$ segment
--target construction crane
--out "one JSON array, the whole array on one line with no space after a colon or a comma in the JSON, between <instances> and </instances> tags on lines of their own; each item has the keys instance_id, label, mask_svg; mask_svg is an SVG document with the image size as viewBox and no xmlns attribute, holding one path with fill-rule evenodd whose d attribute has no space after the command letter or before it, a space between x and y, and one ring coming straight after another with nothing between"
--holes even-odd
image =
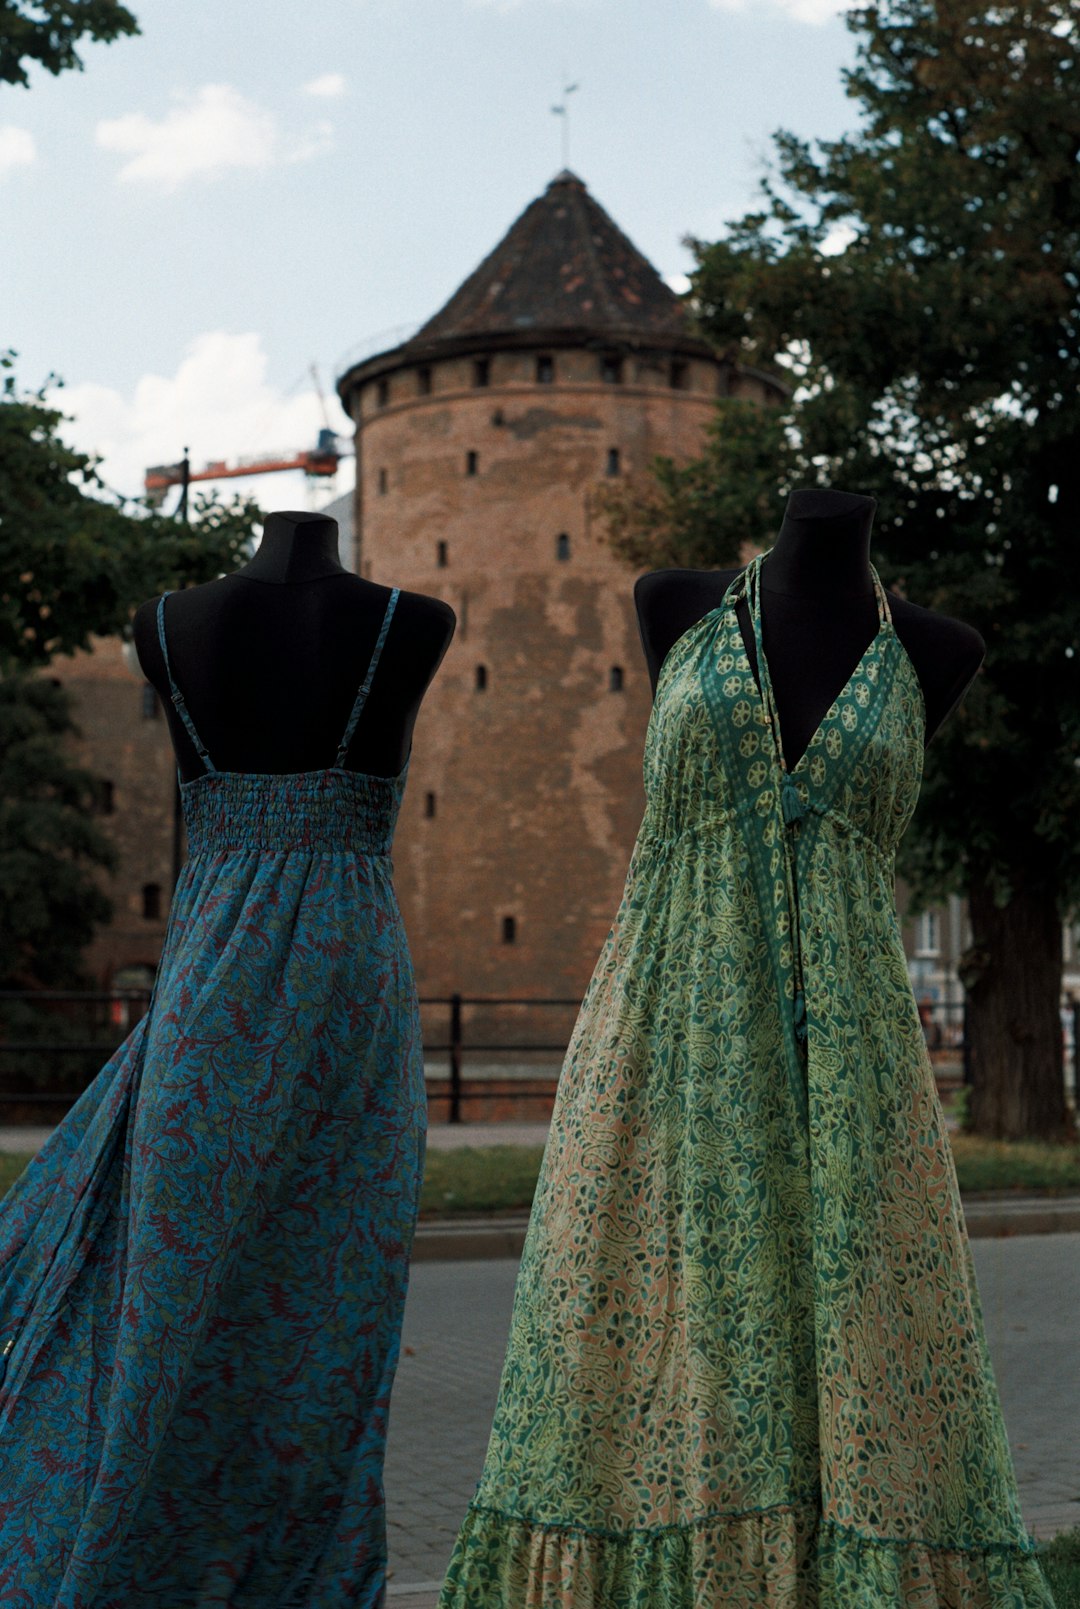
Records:
<instances>
[{"instance_id":1,"label":"construction crane","mask_svg":"<svg viewBox=\"0 0 1080 1609\"><path fill-rule=\"evenodd\" d=\"M324 420L313 449L286 449L239 457L230 462L223 460L208 461L198 470L191 469L185 446L183 459L175 463L151 466L144 473L144 487L149 501L159 503L172 485L183 489L177 513L186 518L188 484L199 481L216 480L299 469L312 478L335 476L341 458L350 455L338 448L338 437L329 422L325 398L316 367L313 363L311 369Z\"/></svg>"}]
</instances>

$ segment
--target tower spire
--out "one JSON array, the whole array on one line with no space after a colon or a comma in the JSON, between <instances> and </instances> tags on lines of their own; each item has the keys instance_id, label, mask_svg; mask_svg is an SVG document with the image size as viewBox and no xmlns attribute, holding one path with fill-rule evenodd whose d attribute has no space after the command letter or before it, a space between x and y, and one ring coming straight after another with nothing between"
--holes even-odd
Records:
<instances>
[{"instance_id":1,"label":"tower spire","mask_svg":"<svg viewBox=\"0 0 1080 1609\"><path fill-rule=\"evenodd\" d=\"M577 91L579 87L578 82L568 84L564 83L561 100L552 106L550 111L561 119L561 136L562 168L566 171L569 167L569 133L570 121L568 99L569 95Z\"/></svg>"}]
</instances>

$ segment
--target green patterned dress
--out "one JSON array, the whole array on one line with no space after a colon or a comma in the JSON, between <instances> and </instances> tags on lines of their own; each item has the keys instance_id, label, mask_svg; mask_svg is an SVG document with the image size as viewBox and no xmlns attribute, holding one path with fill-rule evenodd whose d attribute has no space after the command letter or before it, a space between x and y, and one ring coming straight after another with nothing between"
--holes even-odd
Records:
<instances>
[{"instance_id":1,"label":"green patterned dress","mask_svg":"<svg viewBox=\"0 0 1080 1609\"><path fill-rule=\"evenodd\" d=\"M678 639L662 666L645 745L646 806L619 909L594 971L567 1051L519 1273L506 1358L485 1467L457 1538L438 1609L1055 1609L1019 1503L946 1130L906 965L894 899L894 852L918 801L926 719L917 674L896 633L876 570L879 630L794 768L785 772L761 637L759 556L732 581L721 604ZM734 605L745 587L754 625L760 692L741 638Z\"/></svg>"}]
</instances>

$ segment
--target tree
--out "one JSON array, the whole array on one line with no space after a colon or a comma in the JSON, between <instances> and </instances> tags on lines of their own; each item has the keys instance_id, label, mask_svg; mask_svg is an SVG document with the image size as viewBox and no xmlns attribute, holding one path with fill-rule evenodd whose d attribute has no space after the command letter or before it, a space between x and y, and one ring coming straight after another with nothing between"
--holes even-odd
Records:
<instances>
[{"instance_id":1,"label":"tree","mask_svg":"<svg viewBox=\"0 0 1080 1609\"><path fill-rule=\"evenodd\" d=\"M784 428L769 489L778 498L800 484L870 491L879 499L874 556L883 578L922 604L970 621L989 643L983 671L927 752L922 798L897 860L918 909L950 892L966 893L974 940L961 967L968 992L973 1074L971 1125L985 1135L1059 1137L1067 1131L1059 1011L1063 925L1080 903L1080 453L1080 26L1070 5L1049 0L984 7L956 0L885 0L846 14L859 45L845 85L862 112L856 133L812 146L783 131L774 136L774 160L762 183L763 204L713 244L698 242L690 298L702 328L729 357L786 373L796 387L789 409L739 425L764 447ZM731 405L724 403L702 463L682 472L687 485L725 475L729 503L759 494L752 440L732 459L722 444ZM700 562L701 534L682 504L658 562ZM714 530L714 553L727 554L732 533ZM641 508L624 517L643 529Z\"/></svg>"},{"instance_id":2,"label":"tree","mask_svg":"<svg viewBox=\"0 0 1080 1609\"><path fill-rule=\"evenodd\" d=\"M260 509L249 499L223 503L207 496L196 500L195 519L187 525L138 505L134 515L103 499L107 491L96 469L100 460L71 449L57 433L64 414L46 401L46 386L25 395L17 390L11 352L0 355L0 370L7 370L0 400L0 664L46 665L54 655L90 648L91 637L125 633L137 604L171 586L205 581L234 568L248 556Z\"/></svg>"},{"instance_id":3,"label":"tree","mask_svg":"<svg viewBox=\"0 0 1080 1609\"><path fill-rule=\"evenodd\" d=\"M141 32L133 14L114 0L37 0L29 6L21 0L0 0L0 81L27 87L29 80L24 63L36 62L55 76L68 69L82 70L83 64L74 47L84 35L97 42L110 42L124 35L136 35Z\"/></svg>"},{"instance_id":4,"label":"tree","mask_svg":"<svg viewBox=\"0 0 1080 1609\"><path fill-rule=\"evenodd\" d=\"M663 567L738 567L743 542L762 548L768 545L774 532L777 467L787 447L787 412L743 400L725 400L708 429L708 446L704 457L681 464L665 454L655 458L646 473L618 482L599 483L592 505L601 522L602 538L628 566L638 570Z\"/></svg>"},{"instance_id":5,"label":"tree","mask_svg":"<svg viewBox=\"0 0 1080 1609\"><path fill-rule=\"evenodd\" d=\"M80 953L92 937L94 926L111 918L111 905L91 874L98 869L112 869L116 863L115 850L90 816L95 779L87 772L69 764L62 743L73 730L68 694L44 677L21 671L0 678L0 988L23 989L80 981Z\"/></svg>"},{"instance_id":6,"label":"tree","mask_svg":"<svg viewBox=\"0 0 1080 1609\"><path fill-rule=\"evenodd\" d=\"M112 909L91 874L114 864L108 842L87 817L96 779L68 763L63 746L72 729L68 696L40 674L56 656L91 648L93 637L129 635L131 617L138 604L169 587L213 579L248 557L259 510L249 499L226 504L200 498L190 526L141 508L131 515L95 494L104 491L94 459L69 448L57 434L64 415L45 401L45 389L22 395L15 385L12 354L0 355L0 368L8 370L0 400L0 755L0 976L7 988L79 982L78 957L97 924L109 919Z\"/></svg>"}]
</instances>

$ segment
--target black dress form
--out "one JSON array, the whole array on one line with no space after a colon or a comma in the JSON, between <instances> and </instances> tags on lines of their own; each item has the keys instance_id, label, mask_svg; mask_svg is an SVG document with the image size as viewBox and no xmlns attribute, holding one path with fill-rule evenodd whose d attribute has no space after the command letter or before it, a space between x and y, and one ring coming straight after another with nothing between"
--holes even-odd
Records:
<instances>
[{"instance_id":1,"label":"black dress form","mask_svg":"<svg viewBox=\"0 0 1080 1609\"><path fill-rule=\"evenodd\" d=\"M336 521L299 511L269 514L256 556L229 576L170 595L165 605L172 668L201 737L219 770L282 774L317 770L330 766L373 652L390 589L349 572L340 564ZM383 650L378 679L361 716L344 764L349 768L387 777L399 774L408 758L414 724L424 695L451 641L457 618L448 603L421 594L401 592ZM156 598L141 605L134 618L135 647L144 673L162 696L182 777L187 782L205 770L172 703L156 625Z\"/></svg>"},{"instance_id":2,"label":"black dress form","mask_svg":"<svg viewBox=\"0 0 1080 1609\"><path fill-rule=\"evenodd\" d=\"M876 504L872 498L834 491L801 490L791 493L780 531L762 572L762 632L780 723L782 745L788 768L794 767L878 628L877 608L870 569L870 533ZM889 604L897 634L916 669L925 699L927 743L961 699L985 656L986 644L975 628L889 593ZM675 641L720 602L737 570L664 569L638 577L634 590L640 632L654 692L663 661ZM738 601L736 614L750 663L757 676L756 651L745 600Z\"/></svg>"}]
</instances>

